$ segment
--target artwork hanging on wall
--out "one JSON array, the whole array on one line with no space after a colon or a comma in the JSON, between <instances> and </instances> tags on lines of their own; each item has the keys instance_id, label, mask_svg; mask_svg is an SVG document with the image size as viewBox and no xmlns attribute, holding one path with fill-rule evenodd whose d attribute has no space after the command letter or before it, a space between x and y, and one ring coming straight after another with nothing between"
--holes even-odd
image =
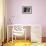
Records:
<instances>
[{"instance_id":1,"label":"artwork hanging on wall","mask_svg":"<svg viewBox=\"0 0 46 46\"><path fill-rule=\"evenodd\" d=\"M23 6L22 11L24 14L32 14L32 6Z\"/></svg>"}]
</instances>

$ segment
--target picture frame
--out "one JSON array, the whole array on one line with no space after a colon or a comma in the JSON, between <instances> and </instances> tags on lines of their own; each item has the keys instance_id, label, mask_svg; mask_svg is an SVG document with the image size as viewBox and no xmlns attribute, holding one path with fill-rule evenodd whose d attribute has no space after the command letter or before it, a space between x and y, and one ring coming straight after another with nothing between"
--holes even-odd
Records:
<instances>
[{"instance_id":1,"label":"picture frame","mask_svg":"<svg viewBox=\"0 0 46 46\"><path fill-rule=\"evenodd\" d=\"M32 14L32 6L23 6L22 9L22 13L25 14Z\"/></svg>"}]
</instances>

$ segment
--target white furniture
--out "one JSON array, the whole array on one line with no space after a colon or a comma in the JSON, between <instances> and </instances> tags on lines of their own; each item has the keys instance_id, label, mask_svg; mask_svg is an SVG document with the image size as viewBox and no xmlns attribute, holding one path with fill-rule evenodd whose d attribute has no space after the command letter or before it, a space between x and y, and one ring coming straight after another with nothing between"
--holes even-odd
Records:
<instances>
[{"instance_id":1,"label":"white furniture","mask_svg":"<svg viewBox=\"0 0 46 46\"><path fill-rule=\"evenodd\" d=\"M31 41L34 42L41 42L42 38L42 30L41 25L32 25L31 30Z\"/></svg>"},{"instance_id":2,"label":"white furniture","mask_svg":"<svg viewBox=\"0 0 46 46\"><path fill-rule=\"evenodd\" d=\"M7 26L7 43L10 37L9 36L11 36L12 37L12 42L13 42L13 38L15 36L15 40L16 40L16 36L23 36L23 33L25 37L25 41L26 41L26 37L29 36L31 38L31 42L41 42L41 38L42 38L42 28L41 28L41 25L24 25L24 24L21 25L21 24L19 25L19 24L15 24L15 25L9 25ZM12 30L9 31L9 27L11 26L12 27ZM30 36L25 33L28 33L29 34L28 31L30 31ZM23 29L24 26L24 29ZM28 26L30 26L28 27ZM29 28L29 27L31 27ZM28 29L27 29L28 28ZM26 31L27 31L27 32ZM12 35L12 36L11 36Z\"/></svg>"},{"instance_id":3,"label":"white furniture","mask_svg":"<svg viewBox=\"0 0 46 46\"><path fill-rule=\"evenodd\" d=\"M13 38L15 35L15 39L16 41L16 36L23 36L25 33L25 41L26 39L26 32L24 28L23 30L23 25L18 25L14 24L16 25L8 25L7 28L7 42L8 42L11 34L12 34L11 38L12 36L12 41L13 43ZM12 31L11 28L10 27L12 27Z\"/></svg>"},{"instance_id":4,"label":"white furniture","mask_svg":"<svg viewBox=\"0 0 46 46\"><path fill-rule=\"evenodd\" d=\"M30 25L25 25L21 24L23 25L19 24L16 24L12 25L8 25L7 28L7 43L9 40L9 38L12 37L12 41L13 43L13 38L15 35L15 39L16 41L16 36L19 37L17 36L21 37L20 36L24 37L24 38L26 42L26 38L29 36L30 38L29 34L30 35L29 33L31 32L30 30L30 28L31 30ZM12 27L12 28L11 29L11 27ZM27 34L28 34L28 35L27 36ZM11 36L11 35L12 35L13 36Z\"/></svg>"},{"instance_id":5,"label":"white furniture","mask_svg":"<svg viewBox=\"0 0 46 46\"><path fill-rule=\"evenodd\" d=\"M19 25L14 25L13 29L12 30L12 43L13 41L13 36L15 36L15 40L16 40L16 36L21 37L19 36L23 36L25 32L23 28L23 26Z\"/></svg>"}]
</instances>

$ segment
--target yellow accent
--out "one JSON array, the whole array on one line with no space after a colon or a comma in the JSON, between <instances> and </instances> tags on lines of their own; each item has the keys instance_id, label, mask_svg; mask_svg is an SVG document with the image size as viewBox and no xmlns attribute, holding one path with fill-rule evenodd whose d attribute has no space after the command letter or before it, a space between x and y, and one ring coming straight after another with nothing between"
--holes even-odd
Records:
<instances>
[{"instance_id":1,"label":"yellow accent","mask_svg":"<svg viewBox=\"0 0 46 46\"><path fill-rule=\"evenodd\" d=\"M20 40L16 40L16 42L14 39L13 44L11 40L10 42L4 44L3 46L46 46L46 43L32 43L29 41Z\"/></svg>"},{"instance_id":2,"label":"yellow accent","mask_svg":"<svg viewBox=\"0 0 46 46\"><path fill-rule=\"evenodd\" d=\"M20 40L16 40L15 42L14 40L12 44L12 41L11 41L7 43L3 45L5 46L31 46L31 42L29 41Z\"/></svg>"}]
</instances>

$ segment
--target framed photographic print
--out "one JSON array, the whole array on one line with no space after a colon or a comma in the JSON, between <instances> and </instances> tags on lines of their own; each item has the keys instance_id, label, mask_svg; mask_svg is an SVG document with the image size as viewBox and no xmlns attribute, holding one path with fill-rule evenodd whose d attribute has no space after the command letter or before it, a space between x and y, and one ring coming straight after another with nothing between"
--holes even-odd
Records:
<instances>
[{"instance_id":1,"label":"framed photographic print","mask_svg":"<svg viewBox=\"0 0 46 46\"><path fill-rule=\"evenodd\" d=\"M23 6L22 11L24 14L32 14L32 6Z\"/></svg>"}]
</instances>

